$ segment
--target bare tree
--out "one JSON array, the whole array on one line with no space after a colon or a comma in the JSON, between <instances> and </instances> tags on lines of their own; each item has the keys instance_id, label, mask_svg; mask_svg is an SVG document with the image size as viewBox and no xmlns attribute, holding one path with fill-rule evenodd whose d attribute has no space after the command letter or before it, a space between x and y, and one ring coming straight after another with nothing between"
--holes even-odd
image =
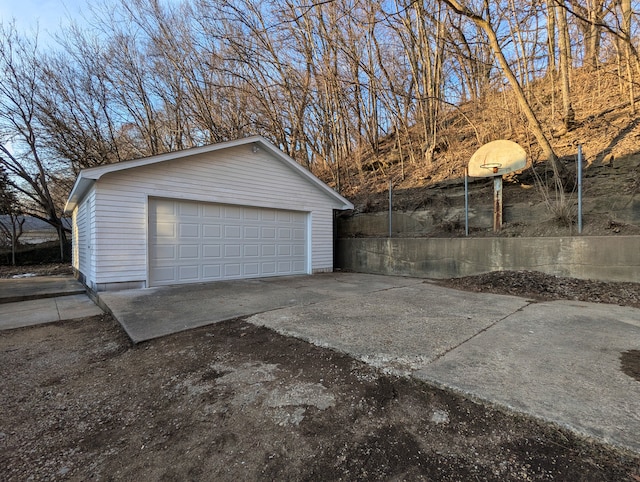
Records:
<instances>
[{"instance_id":1,"label":"bare tree","mask_svg":"<svg viewBox=\"0 0 640 482\"><path fill-rule=\"evenodd\" d=\"M529 127L539 143L540 147L551 164L558 179L557 157L549 141L543 131L542 127L529 103L521 86L513 72L508 62L500 45L495 31L491 23L489 12L488 5L485 1L485 16L475 13L467 7L463 5L457 0L443 0L447 5L457 13L469 18L485 32L495 56L516 97L521 108L529 123Z\"/></svg>"},{"instance_id":2,"label":"bare tree","mask_svg":"<svg viewBox=\"0 0 640 482\"><path fill-rule=\"evenodd\" d=\"M11 264L16 266L16 252L19 239L23 232L23 228L26 218L21 215L16 195L9 182L9 180L4 168L0 164L0 231L10 244L11 248Z\"/></svg>"},{"instance_id":3,"label":"bare tree","mask_svg":"<svg viewBox=\"0 0 640 482\"><path fill-rule=\"evenodd\" d=\"M634 56L634 50L632 40L631 26L632 16L631 0L620 0L620 11L622 19L621 32L624 48L624 52L625 68L627 75L629 90L629 103L631 112L635 114L635 101L634 74L632 64ZM636 62L639 60L636 54Z\"/></svg>"},{"instance_id":4,"label":"bare tree","mask_svg":"<svg viewBox=\"0 0 640 482\"><path fill-rule=\"evenodd\" d=\"M571 7L575 12L579 12L580 16L576 17L577 21L577 25L582 34L584 41L582 42L583 48L583 65L587 66L592 69L597 69L599 60L602 31L601 24L603 20L605 0L590 0L580 2L576 0L570 0Z\"/></svg>"},{"instance_id":5,"label":"bare tree","mask_svg":"<svg viewBox=\"0 0 640 482\"><path fill-rule=\"evenodd\" d=\"M0 72L4 73L0 87L0 163L8 174L9 183L23 198L23 207L28 214L48 222L57 230L60 243L60 258L64 260L64 247L66 240L65 228L61 220L61 206L57 205L50 191L51 172L55 170L54 162L43 156L42 131L37 122L37 106L36 95L41 87L41 73L36 40L30 41L19 36L13 26L0 25Z\"/></svg>"},{"instance_id":6,"label":"bare tree","mask_svg":"<svg viewBox=\"0 0 640 482\"><path fill-rule=\"evenodd\" d=\"M73 27L59 40L64 50L42 56L42 82L37 97L38 108L36 115L45 132L43 140L49 152L71 164L71 168L76 176L81 169L124 160L135 156L126 132L118 122L118 112L114 88L107 71L109 63L107 52L100 41Z\"/></svg>"},{"instance_id":7,"label":"bare tree","mask_svg":"<svg viewBox=\"0 0 640 482\"><path fill-rule=\"evenodd\" d=\"M575 125L575 113L572 105L571 96L570 80L571 64L571 45L569 37L569 32L567 20L567 13L565 4L565 0L554 0L556 3L556 17L559 34L559 53L560 81L563 103L563 120L566 130L569 131L573 129Z\"/></svg>"}]
</instances>

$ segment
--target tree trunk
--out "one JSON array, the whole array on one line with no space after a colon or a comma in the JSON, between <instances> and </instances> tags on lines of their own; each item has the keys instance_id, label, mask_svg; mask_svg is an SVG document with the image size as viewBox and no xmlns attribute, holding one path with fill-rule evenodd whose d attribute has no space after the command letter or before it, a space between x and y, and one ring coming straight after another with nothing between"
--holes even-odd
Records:
<instances>
[{"instance_id":1,"label":"tree trunk","mask_svg":"<svg viewBox=\"0 0 640 482\"><path fill-rule=\"evenodd\" d=\"M629 89L630 109L632 114L635 114L635 99L632 62L633 50L631 35L631 21L632 15L631 0L621 0L620 5L622 13L622 31L625 41L625 65Z\"/></svg>"},{"instance_id":2,"label":"tree trunk","mask_svg":"<svg viewBox=\"0 0 640 482\"><path fill-rule=\"evenodd\" d=\"M566 130L569 131L575 127L575 113L573 109L571 101L570 80L569 76L571 61L571 46L569 38L568 28L564 0L556 0L556 15L560 40L559 48L560 58L560 80L563 102L563 120Z\"/></svg>"},{"instance_id":3,"label":"tree trunk","mask_svg":"<svg viewBox=\"0 0 640 482\"><path fill-rule=\"evenodd\" d=\"M557 69L556 62L556 55L555 16L555 9L552 1L547 4L547 33L548 63L548 71L553 75L555 75Z\"/></svg>"},{"instance_id":4,"label":"tree trunk","mask_svg":"<svg viewBox=\"0 0 640 482\"><path fill-rule=\"evenodd\" d=\"M539 144L552 168L554 175L554 180L559 203L564 204L564 200L563 173L559 172L562 168L550 143L543 131L541 125L527 100L524 92L516 77L510 67L499 44L496 33L491 25L490 21L474 13L466 7L463 7L458 0L444 0L454 11L469 18L484 31L488 38L491 47L505 76L510 84L520 107L524 113L529 123L529 127Z\"/></svg>"},{"instance_id":5,"label":"tree trunk","mask_svg":"<svg viewBox=\"0 0 640 482\"><path fill-rule=\"evenodd\" d=\"M529 123L529 127L538 142L546 157L552 165L555 174L558 170L557 161L557 157L549 141L543 131L541 125L527 100L524 92L516 77L510 67L499 44L496 33L488 20L475 14L467 8L462 6L458 0L444 0L454 11L469 18L484 31L487 36L492 49L504 74L513 90L519 105L526 117Z\"/></svg>"}]
</instances>

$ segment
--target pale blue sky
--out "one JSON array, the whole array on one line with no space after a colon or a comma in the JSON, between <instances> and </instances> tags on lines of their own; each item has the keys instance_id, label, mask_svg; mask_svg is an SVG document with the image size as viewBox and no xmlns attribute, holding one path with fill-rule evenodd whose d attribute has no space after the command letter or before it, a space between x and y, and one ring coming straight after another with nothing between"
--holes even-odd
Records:
<instances>
[{"instance_id":1,"label":"pale blue sky","mask_svg":"<svg viewBox=\"0 0 640 482\"><path fill-rule=\"evenodd\" d=\"M82 12L87 9L88 0L0 0L0 18L4 24L15 19L18 30L24 32L34 31L38 27L41 34L53 34L60 30L60 25L67 25L70 17L80 22L82 21Z\"/></svg>"}]
</instances>

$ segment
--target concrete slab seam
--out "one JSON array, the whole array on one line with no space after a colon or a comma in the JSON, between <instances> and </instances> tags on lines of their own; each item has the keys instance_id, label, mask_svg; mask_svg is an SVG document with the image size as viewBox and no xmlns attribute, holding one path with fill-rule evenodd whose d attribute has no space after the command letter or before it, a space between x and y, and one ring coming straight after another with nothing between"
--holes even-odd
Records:
<instances>
[{"instance_id":1,"label":"concrete slab seam","mask_svg":"<svg viewBox=\"0 0 640 482\"><path fill-rule=\"evenodd\" d=\"M60 321L62 318L60 311L60 309L58 305L58 299L57 297L53 298L53 299L56 309L58 321Z\"/></svg>"},{"instance_id":2,"label":"concrete slab seam","mask_svg":"<svg viewBox=\"0 0 640 482\"><path fill-rule=\"evenodd\" d=\"M449 353L482 334L486 332L490 329L495 326L499 323L503 321L517 313L522 311L526 308L535 302L527 301L525 304L514 311L499 319L487 326L483 328L468 338L464 340L458 344L448 349L434 358L434 359L429 362L429 364L433 363L437 361L445 356Z\"/></svg>"}]
</instances>

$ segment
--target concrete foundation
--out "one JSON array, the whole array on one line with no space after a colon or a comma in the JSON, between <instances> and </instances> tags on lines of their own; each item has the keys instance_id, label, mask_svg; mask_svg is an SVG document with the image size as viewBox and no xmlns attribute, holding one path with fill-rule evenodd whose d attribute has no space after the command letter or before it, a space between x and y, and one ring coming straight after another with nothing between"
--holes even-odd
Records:
<instances>
[{"instance_id":1,"label":"concrete foundation","mask_svg":"<svg viewBox=\"0 0 640 482\"><path fill-rule=\"evenodd\" d=\"M608 281L640 282L640 236L607 237L463 238L354 238L337 240L336 266L341 269L365 273L434 278L446 278L467 276L486 272L508 270L532 270L560 276Z\"/></svg>"}]
</instances>

